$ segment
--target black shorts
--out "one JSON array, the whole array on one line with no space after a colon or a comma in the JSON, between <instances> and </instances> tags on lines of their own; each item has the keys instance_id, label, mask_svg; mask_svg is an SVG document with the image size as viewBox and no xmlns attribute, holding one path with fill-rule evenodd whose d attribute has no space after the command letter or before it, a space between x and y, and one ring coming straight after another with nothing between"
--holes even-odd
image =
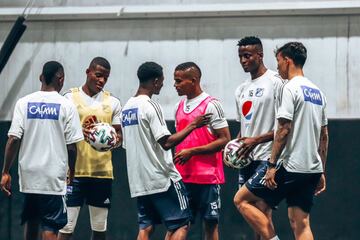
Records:
<instances>
[{"instance_id":1,"label":"black shorts","mask_svg":"<svg viewBox=\"0 0 360 240\"><path fill-rule=\"evenodd\" d=\"M191 213L188 202L187 193L184 185L181 181L174 183L172 182L168 190L164 192L148 195L137 197L138 221L140 229L144 229L149 226L162 223L166 226L167 230L171 231L175 231L177 229L190 223Z\"/></svg>"},{"instance_id":2,"label":"black shorts","mask_svg":"<svg viewBox=\"0 0 360 240\"><path fill-rule=\"evenodd\" d=\"M189 193L189 202L193 217L192 222L194 223L197 213L199 212L201 218L207 221L214 221L218 224L220 214L219 212L221 207L220 190L220 185L216 184L201 184L185 183L186 188Z\"/></svg>"},{"instance_id":3,"label":"black shorts","mask_svg":"<svg viewBox=\"0 0 360 240\"><path fill-rule=\"evenodd\" d=\"M282 166L278 169L275 176L275 180L277 184L277 188L273 190L268 188L264 185L264 178L267 170L267 166L262 166L246 183L246 187L255 195L263 199L269 206L273 208L279 204L283 199L286 199L288 207L297 207L301 208L305 212L310 213L311 209L313 205L313 199L316 188L321 176L321 173L299 173L289 172Z\"/></svg>"},{"instance_id":4,"label":"black shorts","mask_svg":"<svg viewBox=\"0 0 360 240\"><path fill-rule=\"evenodd\" d=\"M111 204L112 188L112 179L91 178L85 177L80 177L74 179L73 183L67 187L66 199L66 203L68 207L76 207L81 206L85 203L92 206L103 208L110 208Z\"/></svg>"},{"instance_id":5,"label":"black shorts","mask_svg":"<svg viewBox=\"0 0 360 240\"><path fill-rule=\"evenodd\" d=\"M24 193L25 197L22 214L21 215L21 224L23 224L30 220L40 220L40 226L43 231L50 231L56 233L61 229L67 224L67 216L65 200L64 196L60 195L54 195L36 194Z\"/></svg>"},{"instance_id":6,"label":"black shorts","mask_svg":"<svg viewBox=\"0 0 360 240\"><path fill-rule=\"evenodd\" d=\"M248 166L239 170L239 179L238 177L239 188L246 183L249 178L259 169L263 166L267 164L267 161L257 160L256 161L252 161Z\"/></svg>"}]
</instances>

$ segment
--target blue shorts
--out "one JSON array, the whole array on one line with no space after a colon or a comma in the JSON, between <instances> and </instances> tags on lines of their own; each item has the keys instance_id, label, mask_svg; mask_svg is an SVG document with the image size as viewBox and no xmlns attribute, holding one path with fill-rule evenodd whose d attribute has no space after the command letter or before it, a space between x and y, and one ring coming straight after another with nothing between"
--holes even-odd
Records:
<instances>
[{"instance_id":1,"label":"blue shorts","mask_svg":"<svg viewBox=\"0 0 360 240\"><path fill-rule=\"evenodd\" d=\"M216 184L201 184L185 183L186 188L189 193L189 202L193 217L192 222L194 223L196 216L197 212L200 212L200 217L206 221L214 221L218 224L219 219L221 203L220 194L220 185Z\"/></svg>"},{"instance_id":2,"label":"blue shorts","mask_svg":"<svg viewBox=\"0 0 360 240\"><path fill-rule=\"evenodd\" d=\"M66 196L67 200L66 201L67 206L72 207L76 207L81 206L85 203L92 206L103 208L110 208L111 204L112 190L112 179L91 178L85 177L80 177L74 179L73 183L67 187L67 191Z\"/></svg>"},{"instance_id":3,"label":"blue shorts","mask_svg":"<svg viewBox=\"0 0 360 240\"><path fill-rule=\"evenodd\" d=\"M56 233L61 229L67 224L67 214L65 200L64 196L60 195L54 195L36 194L24 193L25 197L22 214L21 215L21 224L23 224L30 220L40 220L40 224L42 231L50 231Z\"/></svg>"},{"instance_id":4,"label":"blue shorts","mask_svg":"<svg viewBox=\"0 0 360 240\"><path fill-rule=\"evenodd\" d=\"M246 183L246 187L255 195L263 199L270 207L274 208L284 199L286 199L288 207L297 207L301 208L305 212L310 213L311 209L313 205L313 199L316 188L321 176L321 173L299 173L289 172L282 166L278 169L275 176L275 180L277 184L277 189L272 190L263 185L264 180L267 168L267 166L264 166L258 170Z\"/></svg>"},{"instance_id":5,"label":"blue shorts","mask_svg":"<svg viewBox=\"0 0 360 240\"><path fill-rule=\"evenodd\" d=\"M254 160L256 161L253 161L246 167L239 170L239 179L238 177L239 188L244 185L251 176L259 169L263 166L267 164L267 161L258 160Z\"/></svg>"},{"instance_id":6,"label":"blue shorts","mask_svg":"<svg viewBox=\"0 0 360 240\"><path fill-rule=\"evenodd\" d=\"M189 224L191 217L191 213L188 202L187 193L186 189L182 181L174 183L172 182L168 190L164 192L148 195L137 197L138 221L140 229L144 229L149 226L164 223L168 231L174 231L181 227Z\"/></svg>"}]
</instances>

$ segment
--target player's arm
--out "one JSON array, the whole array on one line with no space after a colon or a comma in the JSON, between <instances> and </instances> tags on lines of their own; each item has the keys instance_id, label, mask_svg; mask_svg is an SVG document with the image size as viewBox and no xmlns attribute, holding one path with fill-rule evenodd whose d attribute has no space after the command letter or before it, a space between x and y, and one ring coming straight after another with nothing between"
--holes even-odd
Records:
<instances>
[{"instance_id":1,"label":"player's arm","mask_svg":"<svg viewBox=\"0 0 360 240\"><path fill-rule=\"evenodd\" d=\"M197 155L204 154L208 154L220 151L231 139L230 133L227 122L225 118L223 109L219 101L213 99L209 104L206 110L207 113L212 113L211 121L210 125L212 130L212 133L216 136L215 140L205 145L193 147L193 148L184 149L179 152L175 153L174 159L175 163L183 164L187 162L192 156Z\"/></svg>"},{"instance_id":2,"label":"player's arm","mask_svg":"<svg viewBox=\"0 0 360 240\"><path fill-rule=\"evenodd\" d=\"M223 128L214 130L214 134L218 137L217 138L216 140L210 143L205 145L187 149L184 149L174 155L174 162L176 163L183 164L187 162L191 157L195 155L206 154L217 152L224 148L225 145L231 140L230 133L228 126Z\"/></svg>"},{"instance_id":3,"label":"player's arm","mask_svg":"<svg viewBox=\"0 0 360 240\"><path fill-rule=\"evenodd\" d=\"M3 166L1 182L1 190L8 196L12 195L11 194L11 177L9 172L12 165L15 160L16 157L20 147L21 141L21 139L15 136L10 135L7 142L5 149L4 163Z\"/></svg>"},{"instance_id":4,"label":"player's arm","mask_svg":"<svg viewBox=\"0 0 360 240\"><path fill-rule=\"evenodd\" d=\"M157 141L161 145L164 150L168 150L177 145L182 141L195 129L203 126L209 124L210 120L212 114L205 114L197 117L187 126L182 130L171 135L168 135L164 136Z\"/></svg>"},{"instance_id":5,"label":"player's arm","mask_svg":"<svg viewBox=\"0 0 360 240\"><path fill-rule=\"evenodd\" d=\"M116 148L120 147L122 143L123 139L122 133L122 129L120 124L115 124L117 125L112 125L116 131L117 135L116 138L117 136L117 141L116 141L117 143L115 147Z\"/></svg>"},{"instance_id":6,"label":"player's arm","mask_svg":"<svg viewBox=\"0 0 360 240\"><path fill-rule=\"evenodd\" d=\"M274 139L274 132L273 130L268 132L257 136L251 137L240 137L240 131L238 135L238 140L243 142L243 147L239 149L238 155L240 156L242 155L246 156L259 144L271 141L275 140Z\"/></svg>"},{"instance_id":7,"label":"player's arm","mask_svg":"<svg viewBox=\"0 0 360 240\"><path fill-rule=\"evenodd\" d=\"M116 131L117 135L116 137L117 139L117 143L115 147L116 148L121 146L123 140L121 124L121 111L122 107L119 99L116 97L112 95L112 96L115 100L113 108L114 108L113 110L112 125Z\"/></svg>"},{"instance_id":8,"label":"player's arm","mask_svg":"<svg viewBox=\"0 0 360 240\"><path fill-rule=\"evenodd\" d=\"M319 149L318 147L318 152L321 158L322 163L324 172L325 172L326 163L328 150L328 143L329 141L328 130L327 126L323 126L322 128L321 126L320 140Z\"/></svg>"},{"instance_id":9,"label":"player's arm","mask_svg":"<svg viewBox=\"0 0 360 240\"><path fill-rule=\"evenodd\" d=\"M318 195L326 190L326 181L325 174L326 164L328 149L328 140L329 142L328 130L327 126L322 126L321 129L320 137L320 141L318 151L319 154L322 162L323 168L323 173L320 180L316 190L314 195Z\"/></svg>"},{"instance_id":10,"label":"player's arm","mask_svg":"<svg viewBox=\"0 0 360 240\"><path fill-rule=\"evenodd\" d=\"M67 184L71 184L74 178L75 174L75 167L77 155L77 150L76 143L71 143L73 144L67 144L68 161L69 171Z\"/></svg>"},{"instance_id":11,"label":"player's arm","mask_svg":"<svg viewBox=\"0 0 360 240\"><path fill-rule=\"evenodd\" d=\"M277 161L285 146L290 132L292 127L292 121L288 119L283 118L279 118L278 121L278 128L276 132L273 145L271 154L271 158L269 160L269 165L265 178L265 184L268 188L272 189L276 188L277 185L275 181L276 165Z\"/></svg>"}]
</instances>

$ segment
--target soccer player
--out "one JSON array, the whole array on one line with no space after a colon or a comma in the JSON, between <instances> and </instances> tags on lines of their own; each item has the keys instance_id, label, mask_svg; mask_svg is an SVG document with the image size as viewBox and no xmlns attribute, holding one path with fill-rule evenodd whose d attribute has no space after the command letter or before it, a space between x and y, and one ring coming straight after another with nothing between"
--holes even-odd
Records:
<instances>
[{"instance_id":1,"label":"soccer player","mask_svg":"<svg viewBox=\"0 0 360 240\"><path fill-rule=\"evenodd\" d=\"M281 78L290 80L284 86L280 101L280 106L277 113L277 126L271 156L267 166L262 167L237 193L234 200L237 207L242 214L255 231L259 233L263 239L278 239L274 229L267 217L250 203L263 199L269 206L274 207L283 199L287 199L288 209L288 215L295 239L306 240L314 239L310 226L310 211L313 204L313 196L319 194L325 190L325 168L328 145L328 137L325 96L317 86L304 76L302 69L307 57L307 50L301 42L289 42L275 51ZM277 165L277 161L282 161L282 165Z\"/></svg>"},{"instance_id":2,"label":"soccer player","mask_svg":"<svg viewBox=\"0 0 360 240\"><path fill-rule=\"evenodd\" d=\"M57 232L67 223L67 214L64 196L66 192L66 179L68 168L69 172L68 182L71 183L74 175L74 170L77 151L75 143L81 141L83 137L80 122L75 106L68 100L59 94L64 82L64 72L63 67L59 62L51 61L44 64L40 77L41 90L28 95L18 100L16 104L5 150L4 164L2 172L1 189L6 195L11 196L11 177L8 173L19 151L19 178L20 192L24 193L25 198L22 216L22 224L25 223L25 240L38 239L40 224L42 240L55 240Z\"/></svg>"},{"instance_id":3,"label":"soccer player","mask_svg":"<svg viewBox=\"0 0 360 240\"><path fill-rule=\"evenodd\" d=\"M137 240L148 240L156 224L163 222L167 229L166 240L182 240L186 238L187 233L191 216L191 212L188 205L187 193L180 175L176 169L173 162L172 154L170 149L179 143L193 130L200 127L209 122L210 115L200 115L186 127L181 131L171 135L167 128L160 104L151 99L152 95L158 95L163 85L164 78L162 67L154 62L145 62L138 69L137 73L140 83L136 94L127 101L122 110L123 146L126 150L127 168L131 198L137 198L139 231Z\"/></svg>"},{"instance_id":4,"label":"soccer player","mask_svg":"<svg viewBox=\"0 0 360 240\"><path fill-rule=\"evenodd\" d=\"M178 103L175 116L176 124L176 131L181 131L194 119L200 115L209 113L212 114L209 126L204 126L195 130L184 139L176 148L176 152L174 159L176 166L182 177L186 187L189 192L189 200L194 219L198 211L204 224L204 238L207 240L215 240L219 239L218 227L220 204L220 184L225 183L222 158L222 149L230 139L230 134L227 122L220 102L203 91L200 86L201 72L200 68L194 62L186 62L177 66L174 73L175 87L179 96L187 96Z\"/></svg>"},{"instance_id":5,"label":"soccer player","mask_svg":"<svg viewBox=\"0 0 360 240\"><path fill-rule=\"evenodd\" d=\"M244 71L250 73L251 78L247 80L238 87L235 92L235 97L237 113L237 119L240 123L240 130L238 134L239 140L243 141L243 147L240 153L250 157L253 160L249 166L239 170L239 188L260 168L266 164L271 154L272 142L274 135L275 113L275 104L279 97L281 87L283 86L283 81L279 75L275 72L266 68L263 62L263 49L261 40L253 36L246 36L238 42L238 53L241 65ZM266 214L270 222L272 222L271 217L272 213L271 208L264 203L260 201L255 205ZM260 237L255 231L253 239L260 239Z\"/></svg>"},{"instance_id":6,"label":"soccer player","mask_svg":"<svg viewBox=\"0 0 360 240\"><path fill-rule=\"evenodd\" d=\"M93 149L87 141L78 142L78 155L75 170L75 178L72 185L68 186L67 191L68 223L64 228L60 230L59 237L60 240L65 240L70 238L74 231L80 209L85 202L89 207L90 221L92 232L92 240L99 240L106 239L108 209L110 208L112 191L113 171L111 151L103 152L99 152ZM73 102L77 108L80 119L84 129L85 141L87 138L87 133L86 129L93 123L97 121L112 124L118 134L118 143L120 143L121 135L121 122L120 118L121 112L121 105L119 100L108 92L103 90L109 76L111 67L108 61L104 58L100 57L96 57L91 62L86 71L87 78L85 84L81 87L71 89L64 96Z\"/></svg>"}]
</instances>

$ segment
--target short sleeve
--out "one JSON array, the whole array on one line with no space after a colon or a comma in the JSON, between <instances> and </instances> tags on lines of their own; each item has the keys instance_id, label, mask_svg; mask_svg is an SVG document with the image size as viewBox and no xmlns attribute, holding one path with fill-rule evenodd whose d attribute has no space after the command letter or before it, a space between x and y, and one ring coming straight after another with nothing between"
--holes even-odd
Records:
<instances>
[{"instance_id":1,"label":"short sleeve","mask_svg":"<svg viewBox=\"0 0 360 240\"><path fill-rule=\"evenodd\" d=\"M114 102L113 103L113 112L112 121L112 125L120 125L121 123L121 110L122 108L121 103L119 99L115 97L112 97Z\"/></svg>"},{"instance_id":2,"label":"short sleeve","mask_svg":"<svg viewBox=\"0 0 360 240\"><path fill-rule=\"evenodd\" d=\"M8 136L14 136L21 139L24 133L25 124L24 122L25 114L25 110L26 106L23 106L21 99L17 101L17 102L14 109L12 121L11 126L8 132Z\"/></svg>"},{"instance_id":3,"label":"short sleeve","mask_svg":"<svg viewBox=\"0 0 360 240\"><path fill-rule=\"evenodd\" d=\"M235 96L236 110L236 119L234 119L238 122L241 122L241 111L240 113L241 106L239 106L240 103L239 102L241 94L241 89L242 89L240 85L236 90L235 92Z\"/></svg>"},{"instance_id":4,"label":"short sleeve","mask_svg":"<svg viewBox=\"0 0 360 240\"><path fill-rule=\"evenodd\" d=\"M327 112L326 110L327 106L327 101L325 96L323 95L325 94L322 94L323 98L324 105L322 111L322 126L324 126L328 125Z\"/></svg>"},{"instance_id":5,"label":"short sleeve","mask_svg":"<svg viewBox=\"0 0 360 240\"><path fill-rule=\"evenodd\" d=\"M156 141L167 135L171 135L171 134L168 129L166 124L161 106L157 103L151 100L149 101L150 105L147 110L147 114L146 114L148 119L150 128L153 135Z\"/></svg>"},{"instance_id":6,"label":"short sleeve","mask_svg":"<svg viewBox=\"0 0 360 240\"><path fill-rule=\"evenodd\" d=\"M79 115L75 107L71 102L68 107L67 112L65 123L64 132L66 144L70 144L78 142L84 139L84 138L80 121Z\"/></svg>"},{"instance_id":7,"label":"short sleeve","mask_svg":"<svg viewBox=\"0 0 360 240\"><path fill-rule=\"evenodd\" d=\"M206 113L212 113L212 115L210 121L210 126L214 129L220 129L226 127L228 127L228 124L225 118L225 116L222 105L221 104L218 100L214 99L208 105L207 110L206 108Z\"/></svg>"},{"instance_id":8,"label":"short sleeve","mask_svg":"<svg viewBox=\"0 0 360 240\"><path fill-rule=\"evenodd\" d=\"M283 89L281 97L280 106L277 113L277 119L282 118L284 118L292 121L293 119L294 112L295 106L295 99L293 94L291 90L288 86L289 85L285 85Z\"/></svg>"}]
</instances>

